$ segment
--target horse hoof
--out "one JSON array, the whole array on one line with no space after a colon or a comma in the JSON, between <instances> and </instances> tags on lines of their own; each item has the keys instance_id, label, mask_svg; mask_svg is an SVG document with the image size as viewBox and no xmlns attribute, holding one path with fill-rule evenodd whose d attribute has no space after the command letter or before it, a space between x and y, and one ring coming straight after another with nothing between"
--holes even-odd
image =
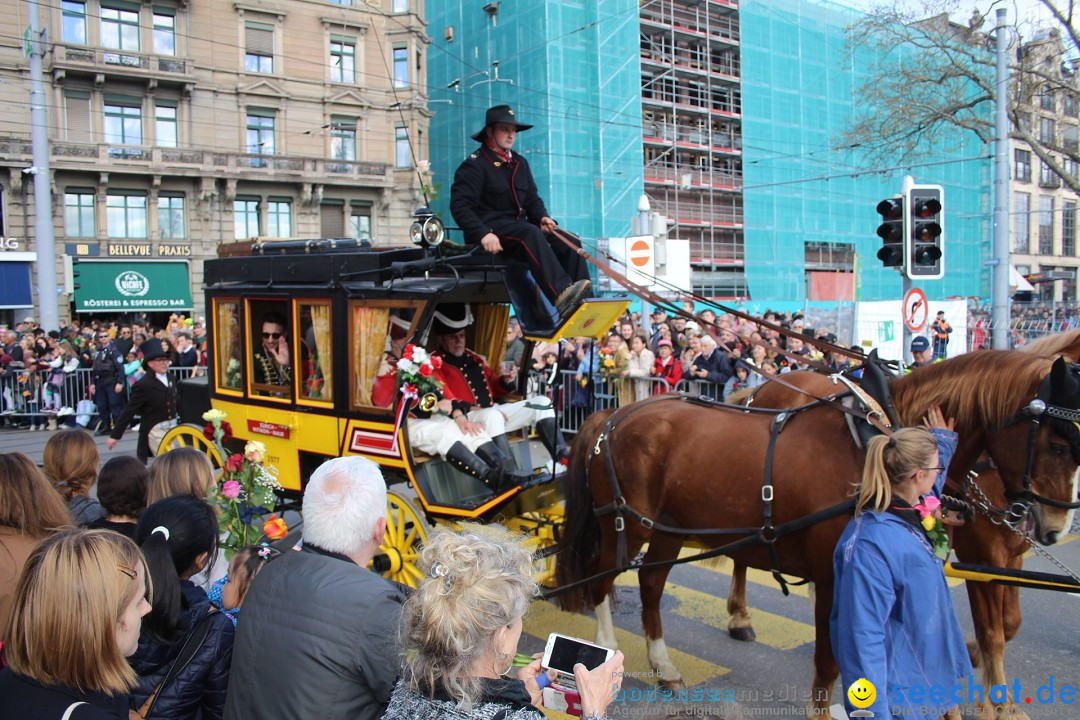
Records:
<instances>
[{"instance_id":1,"label":"horse hoof","mask_svg":"<svg viewBox=\"0 0 1080 720\"><path fill-rule=\"evenodd\" d=\"M681 677L676 679L670 679L659 678L657 684L659 688L674 691L678 691L686 689L686 685Z\"/></svg>"},{"instance_id":2,"label":"horse hoof","mask_svg":"<svg viewBox=\"0 0 1080 720\"><path fill-rule=\"evenodd\" d=\"M752 627L741 627L739 628L729 628L729 633L730 637L738 641L751 642L756 640L756 633Z\"/></svg>"}]
</instances>

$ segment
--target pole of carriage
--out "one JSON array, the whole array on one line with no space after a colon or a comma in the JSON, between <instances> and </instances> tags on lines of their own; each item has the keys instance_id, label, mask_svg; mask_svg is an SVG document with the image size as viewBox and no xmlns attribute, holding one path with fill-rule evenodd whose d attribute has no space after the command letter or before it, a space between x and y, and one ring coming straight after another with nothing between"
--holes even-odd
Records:
<instances>
[{"instance_id":1,"label":"pole of carriage","mask_svg":"<svg viewBox=\"0 0 1080 720\"><path fill-rule=\"evenodd\" d=\"M1008 54L1009 34L1006 24L1006 9L1000 6L997 10L996 41L995 116L993 225L992 265L992 347L996 349L1008 349L1009 339L1010 291L1009 285L1011 264L1009 242L1009 177L1008 138L1009 126L1007 112L1008 96Z\"/></svg>"}]
</instances>

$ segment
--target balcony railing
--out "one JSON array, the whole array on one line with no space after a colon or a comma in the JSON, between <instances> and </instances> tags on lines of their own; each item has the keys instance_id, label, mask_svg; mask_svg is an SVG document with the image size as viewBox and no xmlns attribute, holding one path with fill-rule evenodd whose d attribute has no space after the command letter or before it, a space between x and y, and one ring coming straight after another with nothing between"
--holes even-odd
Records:
<instances>
[{"instance_id":1,"label":"balcony railing","mask_svg":"<svg viewBox=\"0 0 1080 720\"><path fill-rule=\"evenodd\" d=\"M118 50L65 45L59 44L55 46L53 65L57 68L84 68L91 71L108 72L112 69L122 69L124 75L132 75L131 71L143 71L140 74L162 78L172 78L182 82L192 82L194 78L194 63L189 60L173 57Z\"/></svg>"},{"instance_id":2,"label":"balcony railing","mask_svg":"<svg viewBox=\"0 0 1080 720\"><path fill-rule=\"evenodd\" d=\"M647 166L644 170L645 182L680 186L687 189L698 188L709 188L725 190L736 190L742 187L742 173L731 173L703 170L699 168L674 167L666 166Z\"/></svg>"},{"instance_id":3,"label":"balcony railing","mask_svg":"<svg viewBox=\"0 0 1080 720\"><path fill-rule=\"evenodd\" d=\"M739 23L737 14L719 16L709 12L709 6L700 3L694 9L679 6L673 3L652 3L640 9L640 20L647 22L669 27L696 36L713 38L733 44L739 44Z\"/></svg>"}]
</instances>

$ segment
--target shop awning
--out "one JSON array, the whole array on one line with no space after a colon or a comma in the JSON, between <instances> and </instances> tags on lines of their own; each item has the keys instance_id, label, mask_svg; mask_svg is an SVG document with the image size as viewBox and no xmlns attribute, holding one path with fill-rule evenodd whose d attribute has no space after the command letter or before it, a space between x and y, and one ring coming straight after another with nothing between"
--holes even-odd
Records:
<instances>
[{"instance_id":1,"label":"shop awning","mask_svg":"<svg viewBox=\"0 0 1080 720\"><path fill-rule=\"evenodd\" d=\"M8 261L0 263L0 309L9 309L32 308L33 304L31 288L31 262Z\"/></svg>"},{"instance_id":2,"label":"shop awning","mask_svg":"<svg viewBox=\"0 0 1080 720\"><path fill-rule=\"evenodd\" d=\"M171 311L189 310L193 308L187 262L114 260L83 260L72 268L78 275L72 279L80 286L75 291L75 312Z\"/></svg>"}]
</instances>

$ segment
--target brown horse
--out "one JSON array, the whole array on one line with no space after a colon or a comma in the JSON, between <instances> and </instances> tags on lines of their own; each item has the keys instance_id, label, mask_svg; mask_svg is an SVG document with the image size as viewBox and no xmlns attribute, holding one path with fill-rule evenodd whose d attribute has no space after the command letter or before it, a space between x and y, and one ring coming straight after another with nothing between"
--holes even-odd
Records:
<instances>
[{"instance_id":1,"label":"brown horse","mask_svg":"<svg viewBox=\"0 0 1080 720\"><path fill-rule=\"evenodd\" d=\"M650 521L680 528L752 528L763 526L762 483L774 414L702 406L676 398L634 404L590 417L574 441L567 487L567 514L557 572L558 585L567 585L617 566L616 512L608 512L618 492L625 504ZM986 351L949 360L894 382L894 398L909 423L935 404L956 421L960 439L954 467L969 467L985 448L1006 477L1014 480L1024 475L1029 422L1012 422L1048 379L1054 406L1080 408L1075 375L1062 361L1052 368L1050 359L1014 352ZM780 525L845 502L861 476L863 457L851 439L842 413L825 405L794 412L778 436L772 461L773 525ZM848 517L839 516L779 537L774 544L778 571L815 582L816 646L812 704L817 715L826 718L838 669L830 646L828 621L832 605L832 551ZM1032 457L1036 491L1063 499L1076 497L1072 482L1078 455L1056 432L1080 443L1074 432L1058 423L1044 423L1035 440ZM681 676L668 656L663 640L659 604L669 567L661 566L639 571L644 626L650 661L663 684L681 685ZM674 559L687 536L651 529L651 523L624 516L623 558L632 558L647 541L646 564ZM614 581L607 577L559 596L562 607L574 611L597 608L598 642L611 647L614 641L608 597ZM1036 534L1048 542L1065 532L1065 513L1038 507L1033 513ZM774 570L767 546L759 544L731 555L738 563ZM699 535L697 540L716 548L734 539L731 535ZM692 455L681 451L687 446L701 449ZM607 475L609 463L618 485Z\"/></svg>"}]
</instances>

